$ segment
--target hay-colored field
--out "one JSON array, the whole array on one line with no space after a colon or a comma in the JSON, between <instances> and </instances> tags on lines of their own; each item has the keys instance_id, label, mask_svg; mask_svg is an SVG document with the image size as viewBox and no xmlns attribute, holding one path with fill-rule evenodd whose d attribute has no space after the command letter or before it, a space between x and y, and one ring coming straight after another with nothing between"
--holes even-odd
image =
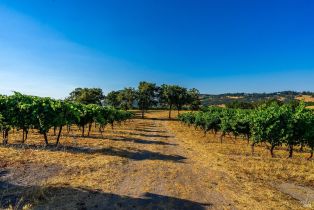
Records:
<instances>
[{"instance_id":1,"label":"hay-colored field","mask_svg":"<svg viewBox=\"0 0 314 210\"><path fill-rule=\"evenodd\" d=\"M232 99L240 99L245 97L242 96L227 96L227 98Z\"/></svg>"},{"instance_id":2,"label":"hay-colored field","mask_svg":"<svg viewBox=\"0 0 314 210\"><path fill-rule=\"evenodd\" d=\"M43 147L43 138L35 132L31 133L25 146L20 145L21 133L10 134L9 146L0 146L0 204L4 208L53 209L309 209L313 207L314 169L314 162L306 160L307 153L296 152L294 158L286 159L287 151L283 148L277 148L276 153L276 158L271 158L263 146L257 146L253 157L249 146L242 140L225 139L223 144L219 144L219 138L209 134L205 137L202 132L186 126L175 120L167 120L168 111L149 111L146 115L147 119L135 119L121 125L117 125L113 130L107 128L103 138L94 127L90 137L80 137L78 130L74 128L70 134L63 133L60 147ZM50 133L51 142L55 137ZM178 112L173 112L174 117Z\"/></svg>"},{"instance_id":3,"label":"hay-colored field","mask_svg":"<svg viewBox=\"0 0 314 210\"><path fill-rule=\"evenodd\" d=\"M304 95L300 96L297 96L296 99L301 101L302 100L305 102L314 102L314 97L313 97L309 95Z\"/></svg>"},{"instance_id":4,"label":"hay-colored field","mask_svg":"<svg viewBox=\"0 0 314 210\"><path fill-rule=\"evenodd\" d=\"M218 104L220 105L215 105L222 108L224 108L227 106L224 104Z\"/></svg>"}]
</instances>

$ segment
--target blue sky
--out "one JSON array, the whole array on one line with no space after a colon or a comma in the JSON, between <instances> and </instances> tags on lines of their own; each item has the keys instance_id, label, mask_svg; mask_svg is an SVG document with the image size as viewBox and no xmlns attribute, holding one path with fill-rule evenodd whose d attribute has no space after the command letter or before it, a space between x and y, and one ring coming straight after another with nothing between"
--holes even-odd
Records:
<instances>
[{"instance_id":1,"label":"blue sky","mask_svg":"<svg viewBox=\"0 0 314 210\"><path fill-rule=\"evenodd\" d=\"M0 93L9 94L14 90L29 94L65 98L71 90L77 87L101 87L105 92L129 86L136 86L142 79L160 84L165 83L184 85L189 88L196 87L203 93L246 92L271 92L283 90L303 90L314 91L314 2L310 0L286 1L278 0L274 1L199 0L192 1L182 0L104 0L100 1L74 0L63 1L59 0L0 0Z\"/></svg>"}]
</instances>

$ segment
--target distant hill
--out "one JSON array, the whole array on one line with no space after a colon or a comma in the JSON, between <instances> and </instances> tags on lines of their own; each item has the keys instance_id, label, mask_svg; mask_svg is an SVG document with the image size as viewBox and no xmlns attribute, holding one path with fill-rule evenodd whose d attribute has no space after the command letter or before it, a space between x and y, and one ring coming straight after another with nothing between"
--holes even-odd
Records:
<instances>
[{"instance_id":1,"label":"distant hill","mask_svg":"<svg viewBox=\"0 0 314 210\"><path fill-rule=\"evenodd\" d=\"M201 94L201 98L202 104L206 106L211 105L217 105L222 106L229 103L236 101L243 102L255 102L268 100L272 99L276 99L281 101L286 102L293 100L303 100L309 104L310 105L314 105L314 92L307 92L285 91L281 91L283 92L265 93L228 93L215 95L211 94Z\"/></svg>"}]
</instances>

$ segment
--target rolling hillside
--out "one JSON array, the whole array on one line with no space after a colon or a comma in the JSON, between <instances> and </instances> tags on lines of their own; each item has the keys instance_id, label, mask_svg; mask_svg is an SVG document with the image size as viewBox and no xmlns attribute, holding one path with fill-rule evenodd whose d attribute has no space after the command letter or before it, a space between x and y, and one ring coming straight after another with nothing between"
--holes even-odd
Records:
<instances>
[{"instance_id":1,"label":"rolling hillside","mask_svg":"<svg viewBox=\"0 0 314 210\"><path fill-rule=\"evenodd\" d=\"M281 91L283 92L265 93L234 93L216 94L218 95L210 94L201 94L201 100L203 105L222 105L236 101L243 102L256 102L265 100L276 99L285 102L293 100L303 100L310 105L314 104L314 93L312 92L305 92L285 91Z\"/></svg>"}]
</instances>

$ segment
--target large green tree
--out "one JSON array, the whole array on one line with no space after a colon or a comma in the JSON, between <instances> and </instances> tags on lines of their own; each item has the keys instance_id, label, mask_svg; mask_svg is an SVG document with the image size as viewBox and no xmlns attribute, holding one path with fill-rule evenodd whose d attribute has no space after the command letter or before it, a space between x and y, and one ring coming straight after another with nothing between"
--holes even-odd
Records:
<instances>
[{"instance_id":1,"label":"large green tree","mask_svg":"<svg viewBox=\"0 0 314 210\"><path fill-rule=\"evenodd\" d=\"M142 114L142 118L144 118L144 112L157 103L157 97L156 99L158 89L156 85L156 84L143 81L139 83L137 93L137 98L139 109L140 109Z\"/></svg>"},{"instance_id":2,"label":"large green tree","mask_svg":"<svg viewBox=\"0 0 314 210\"><path fill-rule=\"evenodd\" d=\"M198 109L200 105L199 94L198 90L196 89L192 89L188 91L186 88L178 86L179 85L169 85L163 84L160 88L160 93L159 95L160 99L160 103L163 104L167 105L169 108L169 118L171 118L171 112L174 106L175 107L176 107L178 111L180 111L184 105L190 105L192 110Z\"/></svg>"},{"instance_id":3,"label":"large green tree","mask_svg":"<svg viewBox=\"0 0 314 210\"><path fill-rule=\"evenodd\" d=\"M167 105L169 108L169 118L171 118L171 112L174 105L175 107L175 105L179 99L179 98L180 91L182 88L176 85L171 85L163 84L160 89L160 96L159 94L160 103L163 104Z\"/></svg>"},{"instance_id":4,"label":"large green tree","mask_svg":"<svg viewBox=\"0 0 314 210\"><path fill-rule=\"evenodd\" d=\"M69 97L66 100L73 101L84 104L94 104L101 105L104 98L103 92L102 89L98 88L76 88L75 90L71 92Z\"/></svg>"},{"instance_id":5,"label":"large green tree","mask_svg":"<svg viewBox=\"0 0 314 210\"><path fill-rule=\"evenodd\" d=\"M105 103L108 105L112 106L116 108L120 107L121 103L121 96L120 91L112 91L110 92L109 92L105 98Z\"/></svg>"},{"instance_id":6,"label":"large green tree","mask_svg":"<svg viewBox=\"0 0 314 210\"><path fill-rule=\"evenodd\" d=\"M193 89L188 90L188 103L190 107L191 110L199 110L201 105L200 94L199 90L195 88L191 88Z\"/></svg>"},{"instance_id":7,"label":"large green tree","mask_svg":"<svg viewBox=\"0 0 314 210\"><path fill-rule=\"evenodd\" d=\"M134 108L133 107L133 105L136 98L136 92L134 88L128 87L129 88L124 88L124 89L120 91L118 99L120 99L122 101L121 106L123 108L126 110Z\"/></svg>"}]
</instances>

